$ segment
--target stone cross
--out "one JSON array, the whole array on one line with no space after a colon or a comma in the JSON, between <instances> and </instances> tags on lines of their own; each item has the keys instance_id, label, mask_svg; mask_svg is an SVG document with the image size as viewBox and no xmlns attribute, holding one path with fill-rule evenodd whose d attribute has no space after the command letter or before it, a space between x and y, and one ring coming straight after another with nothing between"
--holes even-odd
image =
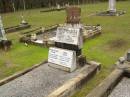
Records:
<instances>
[{"instance_id":1,"label":"stone cross","mask_svg":"<svg viewBox=\"0 0 130 97\"><path fill-rule=\"evenodd\" d=\"M109 6L108 10L111 12L116 12L116 0L109 0Z\"/></svg>"},{"instance_id":2,"label":"stone cross","mask_svg":"<svg viewBox=\"0 0 130 97\"><path fill-rule=\"evenodd\" d=\"M5 35L5 31L3 25L1 15L0 18L0 41L3 40L7 40L6 36Z\"/></svg>"}]
</instances>

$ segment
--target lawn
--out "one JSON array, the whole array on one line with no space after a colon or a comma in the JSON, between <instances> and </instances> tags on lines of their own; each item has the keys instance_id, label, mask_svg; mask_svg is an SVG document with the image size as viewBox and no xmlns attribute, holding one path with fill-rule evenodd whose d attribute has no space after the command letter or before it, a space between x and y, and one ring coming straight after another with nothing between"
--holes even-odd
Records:
<instances>
[{"instance_id":1,"label":"lawn","mask_svg":"<svg viewBox=\"0 0 130 97\"><path fill-rule=\"evenodd\" d=\"M120 57L130 48L130 22L130 12L129 8L130 4L130 1L126 1L122 2L118 2L117 5L117 9L122 9L128 12L125 15L117 17L112 17L90 16L90 14L92 14L96 12L103 11L107 9L107 2L105 3L90 4L84 5L81 6L82 10L82 23L87 24L101 24L102 26L102 31L103 33L99 36L93 39L87 40L84 44L83 52L87 57L88 60L94 60L102 63L102 68L100 72L90 81L83 86L83 88L78 91L73 97L83 97L91 90L96 86L114 69L114 65L113 65L118 59ZM17 72L30 67L39 62L47 58L48 49L46 48L35 46L30 45L26 47L23 43L19 43L19 37L23 34L20 34L24 31L20 31L11 34L7 34L8 38L12 40L13 42L13 46L11 50L7 52L4 52L0 51L0 79L2 79ZM32 26L32 28L42 26L46 26L55 24L64 23L65 21L65 11L56 12L40 13L41 12L39 11L43 9L37 9L33 10L27 10L24 14L24 15L28 21ZM10 26L19 24L20 20L20 15L24 12L20 11L19 12L13 13L2 14L5 27L9 27Z\"/></svg>"}]
</instances>

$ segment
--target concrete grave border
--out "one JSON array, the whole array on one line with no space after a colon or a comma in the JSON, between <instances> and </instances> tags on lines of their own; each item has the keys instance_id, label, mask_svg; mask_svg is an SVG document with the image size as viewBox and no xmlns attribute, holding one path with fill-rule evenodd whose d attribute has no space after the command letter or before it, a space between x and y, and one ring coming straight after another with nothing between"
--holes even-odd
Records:
<instances>
[{"instance_id":1,"label":"concrete grave border","mask_svg":"<svg viewBox=\"0 0 130 97\"><path fill-rule=\"evenodd\" d=\"M40 66L43 64L47 63L47 60L44 61L39 63L40 64L35 64L35 65L29 68L22 71L16 73L11 76L8 77L2 80L0 80L0 86L1 86L19 77L27 73Z\"/></svg>"},{"instance_id":2,"label":"concrete grave border","mask_svg":"<svg viewBox=\"0 0 130 97\"><path fill-rule=\"evenodd\" d=\"M130 76L130 65L129 68L127 64L130 64L130 63L124 63L126 62L118 64L115 70L105 79L95 88L85 97L108 97L117 84L121 81L122 77L126 76Z\"/></svg>"},{"instance_id":3,"label":"concrete grave border","mask_svg":"<svg viewBox=\"0 0 130 97\"><path fill-rule=\"evenodd\" d=\"M8 33L14 33L14 32L22 30L27 29L31 27L31 25L22 25L24 26L16 25L18 26L9 27L5 28L5 31L8 35Z\"/></svg>"},{"instance_id":4,"label":"concrete grave border","mask_svg":"<svg viewBox=\"0 0 130 97\"><path fill-rule=\"evenodd\" d=\"M69 97L73 95L76 91L77 90L85 83L89 81L100 69L101 68L101 64L93 61L87 62L87 66L86 64L85 66L81 68L81 72L75 77L67 81L61 86L50 94L49 95L48 97ZM46 61L44 61L40 63L35 65L34 66L30 68L14 74L14 75L8 77L0 81L0 86L1 86L21 76L27 73L40 66L48 62Z\"/></svg>"},{"instance_id":5,"label":"concrete grave border","mask_svg":"<svg viewBox=\"0 0 130 97\"><path fill-rule=\"evenodd\" d=\"M54 91L49 95L46 97L69 97L73 95L76 91L77 90L85 83L89 81L100 69L101 67L100 68L101 64L99 63L97 63L93 61L90 61L89 63L88 61L89 67L88 66L84 66L82 69L82 72L80 73L75 77L71 79L64 83L64 84Z\"/></svg>"}]
</instances>

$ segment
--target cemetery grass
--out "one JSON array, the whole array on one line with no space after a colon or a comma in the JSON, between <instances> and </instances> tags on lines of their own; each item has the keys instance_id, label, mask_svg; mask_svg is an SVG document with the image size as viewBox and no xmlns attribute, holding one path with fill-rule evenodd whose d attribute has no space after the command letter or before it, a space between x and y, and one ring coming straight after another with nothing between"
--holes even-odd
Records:
<instances>
[{"instance_id":1,"label":"cemetery grass","mask_svg":"<svg viewBox=\"0 0 130 97\"><path fill-rule=\"evenodd\" d=\"M130 4L130 1L126 1L122 2L118 2L117 5L117 9L122 9L128 12L124 15L119 17L112 17L104 16L106 17L96 16L89 16L92 14L96 12L105 11L106 8L107 10L107 2L105 3L90 4L84 5L81 6L82 10L82 20L81 18L82 23L87 24L101 24L103 33L99 36L95 37L94 39L90 39L85 42L84 45L83 52L86 56L88 60L94 60L102 63L102 68L100 72L90 81L84 85L82 89L81 89L74 95L71 97L83 97L95 87L105 78L111 73L115 66L114 64L118 59L120 57L124 55L126 51L130 48L130 22L129 24L130 18L130 12L129 8ZM35 64L45 59L47 59L48 49L46 48L34 46L30 45L26 47L24 44L20 43L18 39L23 35L21 33L26 31L30 29L21 31L10 34L7 34L8 38L12 40L14 45L13 45L11 50L7 52L0 51L0 79L2 79L17 72L30 67ZM32 28L36 27L45 26L62 23L66 22L65 21L65 12L63 11L56 12L40 13L41 12L39 11L43 9L33 9L35 10L27 10L24 14L24 15L30 24L32 24ZM7 27L19 24L20 19L19 15L23 13L22 11L18 11L20 12L3 14L1 15L4 16L4 25Z\"/></svg>"}]
</instances>

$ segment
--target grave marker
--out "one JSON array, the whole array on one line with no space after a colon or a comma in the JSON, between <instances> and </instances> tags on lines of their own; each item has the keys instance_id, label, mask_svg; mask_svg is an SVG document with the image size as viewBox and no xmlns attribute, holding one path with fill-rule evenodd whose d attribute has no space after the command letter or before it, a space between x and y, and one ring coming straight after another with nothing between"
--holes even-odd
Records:
<instances>
[{"instance_id":1,"label":"grave marker","mask_svg":"<svg viewBox=\"0 0 130 97\"><path fill-rule=\"evenodd\" d=\"M116 0L109 0L109 6L108 10L111 12L116 12Z\"/></svg>"},{"instance_id":2,"label":"grave marker","mask_svg":"<svg viewBox=\"0 0 130 97\"><path fill-rule=\"evenodd\" d=\"M0 18L0 41L3 40L7 40L6 36L5 35L5 31L3 25L1 15Z\"/></svg>"},{"instance_id":3,"label":"grave marker","mask_svg":"<svg viewBox=\"0 0 130 97\"><path fill-rule=\"evenodd\" d=\"M69 69L70 72L74 71L76 68L76 53L74 51L70 50L63 49L59 48L52 47L49 49L49 53L48 62L49 62L60 65L61 66Z\"/></svg>"},{"instance_id":4,"label":"grave marker","mask_svg":"<svg viewBox=\"0 0 130 97\"><path fill-rule=\"evenodd\" d=\"M61 27L58 27L57 30L55 42L55 47L53 47L49 48L48 62L53 63L51 66L50 64L50 66L64 70L72 72L73 71L77 68L77 64L78 64L83 66L85 63L85 61L83 60L87 60L82 56L81 48L82 50L83 44L83 40L82 29L82 25L78 23L80 23L80 19L81 9L77 7L69 7L66 9L67 15L67 24ZM84 62L80 62L82 59Z\"/></svg>"},{"instance_id":5,"label":"grave marker","mask_svg":"<svg viewBox=\"0 0 130 97\"><path fill-rule=\"evenodd\" d=\"M79 37L78 39L80 33L80 29L74 28L60 27L57 28L56 38L56 42L59 42L69 44L78 45L79 39L78 41Z\"/></svg>"},{"instance_id":6,"label":"grave marker","mask_svg":"<svg viewBox=\"0 0 130 97\"><path fill-rule=\"evenodd\" d=\"M23 15L21 15L21 21L20 25L28 25L27 20L26 22Z\"/></svg>"}]
</instances>

